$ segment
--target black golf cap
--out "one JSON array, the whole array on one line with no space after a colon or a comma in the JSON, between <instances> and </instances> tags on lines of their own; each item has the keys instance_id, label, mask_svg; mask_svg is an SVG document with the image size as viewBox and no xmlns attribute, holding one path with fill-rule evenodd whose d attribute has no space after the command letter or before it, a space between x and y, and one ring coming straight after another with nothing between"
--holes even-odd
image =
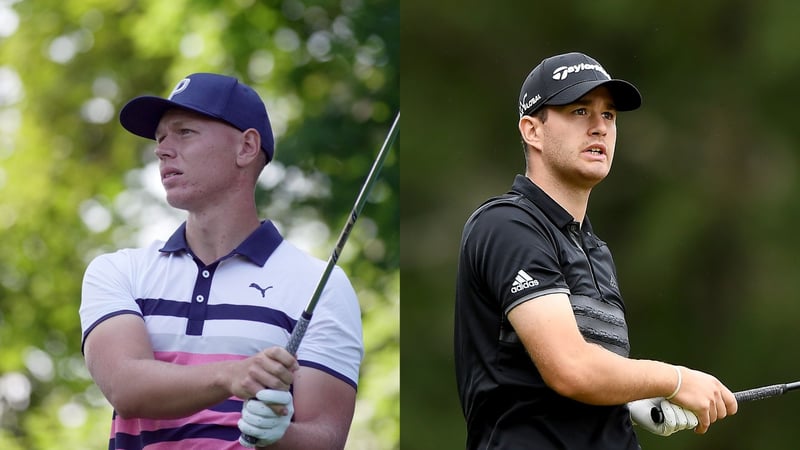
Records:
<instances>
[{"instance_id":1,"label":"black golf cap","mask_svg":"<svg viewBox=\"0 0 800 450\"><path fill-rule=\"evenodd\" d=\"M591 90L602 85L608 88L618 111L628 111L637 109L641 104L642 100L638 89L627 81L612 78L608 73L596 60L582 53L574 52L553 56L545 59L531 71L523 83L519 98L519 117L532 114L545 105L566 105L578 100Z\"/></svg>"},{"instance_id":2,"label":"black golf cap","mask_svg":"<svg viewBox=\"0 0 800 450\"><path fill-rule=\"evenodd\" d=\"M271 125L265 105L255 90L233 77L208 73L196 73L187 76L178 83L168 98L163 98L152 96L139 96L130 101L122 108L119 118L123 127L133 134L149 139L155 139L155 131L164 113L171 108L179 108L191 111L225 122L242 131L252 128L259 132L261 140L261 149L265 152L268 162L272 160L274 153L274 140Z\"/></svg>"}]
</instances>

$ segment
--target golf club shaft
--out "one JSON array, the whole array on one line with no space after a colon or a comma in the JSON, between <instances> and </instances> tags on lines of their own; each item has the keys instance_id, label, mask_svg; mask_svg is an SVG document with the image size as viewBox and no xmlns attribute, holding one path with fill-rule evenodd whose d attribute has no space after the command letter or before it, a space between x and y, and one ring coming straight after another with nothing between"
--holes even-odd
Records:
<instances>
[{"instance_id":1,"label":"golf club shaft","mask_svg":"<svg viewBox=\"0 0 800 450\"><path fill-rule=\"evenodd\" d=\"M393 141L398 131L400 112L398 111L387 136L369 172L356 200L355 204L331 254L314 292L305 309L296 323L285 349L291 354L295 355L304 336L314 311L332 271L336 264L353 227L365 203L373 184L376 180ZM239 441L244 447L254 448L258 439L252 436L242 434Z\"/></svg>"},{"instance_id":2,"label":"golf club shaft","mask_svg":"<svg viewBox=\"0 0 800 450\"><path fill-rule=\"evenodd\" d=\"M792 382L794 383L779 384L755 388L743 391L735 392L734 396L738 402L745 402L763 399L782 395L786 392L800 388L800 382Z\"/></svg>"},{"instance_id":3,"label":"golf club shaft","mask_svg":"<svg viewBox=\"0 0 800 450\"><path fill-rule=\"evenodd\" d=\"M328 260L326 267L308 304L295 326L285 349L295 356L323 290L332 271L335 266L352 229L362 209L372 187L378 176L398 129L400 112L398 112L387 136L369 172L347 221Z\"/></svg>"}]
</instances>

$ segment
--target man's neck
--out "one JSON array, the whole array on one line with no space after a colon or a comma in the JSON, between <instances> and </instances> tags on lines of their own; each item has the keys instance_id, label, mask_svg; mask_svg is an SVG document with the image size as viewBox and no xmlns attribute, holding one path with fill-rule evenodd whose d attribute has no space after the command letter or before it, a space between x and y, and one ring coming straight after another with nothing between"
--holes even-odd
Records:
<instances>
[{"instance_id":1,"label":"man's neck","mask_svg":"<svg viewBox=\"0 0 800 450\"><path fill-rule=\"evenodd\" d=\"M565 184L551 177L535 174L529 172L525 175L535 184L546 193L557 203L569 213L578 223L582 223L586 214L591 188L581 188Z\"/></svg>"},{"instance_id":2,"label":"man's neck","mask_svg":"<svg viewBox=\"0 0 800 450\"><path fill-rule=\"evenodd\" d=\"M186 223L186 240L193 253L205 264L210 264L229 254L261 225L254 204L250 207L240 208L239 210L228 208L202 212L190 212Z\"/></svg>"}]
</instances>

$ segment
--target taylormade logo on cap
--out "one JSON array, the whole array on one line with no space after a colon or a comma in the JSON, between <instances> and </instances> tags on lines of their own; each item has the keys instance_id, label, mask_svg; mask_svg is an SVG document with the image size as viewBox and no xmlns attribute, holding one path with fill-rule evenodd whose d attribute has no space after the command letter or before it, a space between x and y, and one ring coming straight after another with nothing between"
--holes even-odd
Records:
<instances>
[{"instance_id":1,"label":"taylormade logo on cap","mask_svg":"<svg viewBox=\"0 0 800 450\"><path fill-rule=\"evenodd\" d=\"M580 72L584 70L594 70L599 72L603 74L606 79L611 79L610 75L606 72L604 68L598 64L591 64L581 63L581 64L570 66L563 66L556 68L553 72L553 80L564 80L571 74Z\"/></svg>"}]
</instances>

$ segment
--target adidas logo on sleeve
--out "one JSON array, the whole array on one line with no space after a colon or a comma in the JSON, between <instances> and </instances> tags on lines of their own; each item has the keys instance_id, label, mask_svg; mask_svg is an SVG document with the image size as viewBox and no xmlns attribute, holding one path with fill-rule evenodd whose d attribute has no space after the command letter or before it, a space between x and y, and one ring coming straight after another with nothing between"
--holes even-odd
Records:
<instances>
[{"instance_id":1,"label":"adidas logo on sleeve","mask_svg":"<svg viewBox=\"0 0 800 450\"><path fill-rule=\"evenodd\" d=\"M539 285L539 281L534 279L528 274L523 270L519 270L511 287L511 293L516 293L529 288L534 287Z\"/></svg>"}]
</instances>

